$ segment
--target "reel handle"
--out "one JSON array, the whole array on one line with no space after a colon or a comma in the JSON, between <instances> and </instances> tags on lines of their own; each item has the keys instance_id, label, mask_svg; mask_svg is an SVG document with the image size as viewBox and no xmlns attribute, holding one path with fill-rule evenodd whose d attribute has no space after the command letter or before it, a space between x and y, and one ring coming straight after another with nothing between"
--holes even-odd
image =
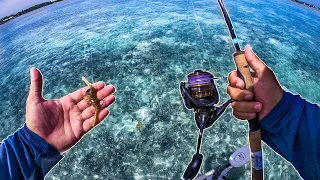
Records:
<instances>
[{"instance_id":1,"label":"reel handle","mask_svg":"<svg viewBox=\"0 0 320 180\"><path fill-rule=\"evenodd\" d=\"M251 153L251 159L252 175L251 179L254 180L263 180L263 173L262 158L261 137L261 131L259 125L258 115L257 114L256 118L249 120L249 137ZM238 75L245 83L245 89L250 91L253 93L254 89L253 84L253 82L250 71L249 66L245 57L244 51L238 51L233 54L235 64L236 64Z\"/></svg>"}]
</instances>

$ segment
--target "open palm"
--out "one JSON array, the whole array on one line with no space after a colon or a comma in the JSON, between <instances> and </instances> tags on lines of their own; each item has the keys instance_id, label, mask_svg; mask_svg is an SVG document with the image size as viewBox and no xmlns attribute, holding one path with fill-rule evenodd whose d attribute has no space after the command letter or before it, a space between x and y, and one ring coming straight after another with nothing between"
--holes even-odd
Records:
<instances>
[{"instance_id":1,"label":"open palm","mask_svg":"<svg viewBox=\"0 0 320 180\"><path fill-rule=\"evenodd\" d=\"M85 134L93 128L92 123L94 119L94 107L86 103L83 98L88 87L85 87L56 100L45 100L42 95L42 85L43 83L42 76L39 70L35 68L31 68L30 72L31 76L31 85L26 107L26 124L28 128L54 147L60 152L63 152L67 150L77 143L83 136ZM107 86L102 82L98 82L93 85L97 91L97 97L100 102L101 110L97 124L101 122L109 113L109 112L106 108L115 101L115 97L111 94L115 92L115 87L111 85Z\"/></svg>"}]
</instances>

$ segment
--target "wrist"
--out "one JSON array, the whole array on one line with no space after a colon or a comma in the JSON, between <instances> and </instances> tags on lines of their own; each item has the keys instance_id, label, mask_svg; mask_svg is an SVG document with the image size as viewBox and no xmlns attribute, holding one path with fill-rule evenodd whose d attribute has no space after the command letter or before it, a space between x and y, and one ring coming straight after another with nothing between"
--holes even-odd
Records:
<instances>
[{"instance_id":1,"label":"wrist","mask_svg":"<svg viewBox=\"0 0 320 180\"><path fill-rule=\"evenodd\" d=\"M42 172L43 175L45 175L49 172L51 168L57 164L63 157L56 149L39 136L30 130L27 126L28 125L24 125L22 128L17 131L17 132L19 136L22 140L29 148L33 156L34 160L40 168Z\"/></svg>"},{"instance_id":2,"label":"wrist","mask_svg":"<svg viewBox=\"0 0 320 180\"><path fill-rule=\"evenodd\" d=\"M283 96L283 90L284 89L280 88L271 96L269 97L272 99L269 99L264 103L263 104L262 110L259 113L258 119L261 120L272 111L281 100Z\"/></svg>"}]
</instances>

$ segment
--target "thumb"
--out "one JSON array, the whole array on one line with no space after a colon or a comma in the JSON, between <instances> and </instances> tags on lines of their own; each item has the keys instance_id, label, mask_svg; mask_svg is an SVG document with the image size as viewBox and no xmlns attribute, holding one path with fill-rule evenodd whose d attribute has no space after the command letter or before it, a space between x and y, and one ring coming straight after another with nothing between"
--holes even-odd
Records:
<instances>
[{"instance_id":1,"label":"thumb","mask_svg":"<svg viewBox=\"0 0 320 180\"><path fill-rule=\"evenodd\" d=\"M266 66L261 60L258 56L256 56L252 50L252 47L249 45L248 44L245 48L245 56L249 66L256 72L258 73L263 71L266 67Z\"/></svg>"},{"instance_id":2,"label":"thumb","mask_svg":"<svg viewBox=\"0 0 320 180\"><path fill-rule=\"evenodd\" d=\"M34 68L34 67L30 69L31 83L29 92L29 96L28 99L34 100L38 101L43 100L42 93L42 91L43 81L41 72L36 68Z\"/></svg>"}]
</instances>

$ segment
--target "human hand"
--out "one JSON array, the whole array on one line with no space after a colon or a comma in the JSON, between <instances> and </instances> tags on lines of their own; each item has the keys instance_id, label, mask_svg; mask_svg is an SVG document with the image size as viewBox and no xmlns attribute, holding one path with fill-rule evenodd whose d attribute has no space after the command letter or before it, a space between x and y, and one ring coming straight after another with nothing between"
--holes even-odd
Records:
<instances>
[{"instance_id":1,"label":"human hand","mask_svg":"<svg viewBox=\"0 0 320 180\"><path fill-rule=\"evenodd\" d=\"M233 114L236 118L241 119L251 119L255 118L258 111L258 119L260 120L268 114L277 104L281 100L283 93L282 89L275 76L272 70L265 65L253 52L250 46L245 46L245 56L249 66L255 71L252 74L254 89L254 93L255 101L249 101L253 99L253 94L249 91L243 89L245 85L243 80L239 78L236 71L231 72L229 75L229 84L227 88L227 92L233 100L237 100L232 103L233 110Z\"/></svg>"},{"instance_id":2,"label":"human hand","mask_svg":"<svg viewBox=\"0 0 320 180\"><path fill-rule=\"evenodd\" d=\"M51 145L58 151L61 153L69 149L79 141L83 136L94 127L92 125L95 118L94 115L94 109L92 105L86 103L83 98L86 93L86 90L90 87L85 87L63 97L59 99L49 100L44 99L42 95L42 87L43 81L41 73L38 69L34 68L30 68L31 84L26 106L26 124L29 129L38 135ZM109 113L109 112L106 108L115 101L115 97L112 95L115 91L115 87L111 85L107 86L102 82L98 82L93 84L97 92L97 97L100 102L101 109L98 120L96 124L100 123Z\"/></svg>"}]
</instances>

